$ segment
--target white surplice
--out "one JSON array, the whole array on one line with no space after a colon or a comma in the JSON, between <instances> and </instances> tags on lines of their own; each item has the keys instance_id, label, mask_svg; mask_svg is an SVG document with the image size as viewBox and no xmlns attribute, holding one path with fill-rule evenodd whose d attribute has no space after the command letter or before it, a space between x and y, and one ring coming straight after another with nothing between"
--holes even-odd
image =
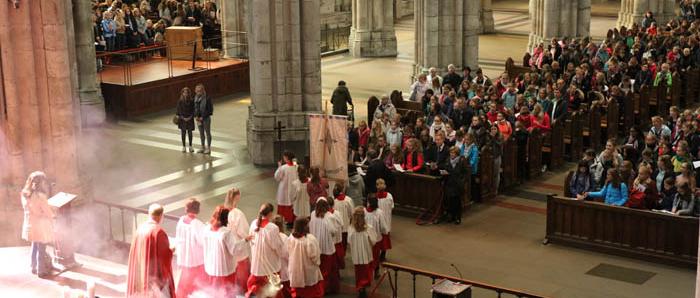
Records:
<instances>
[{"instance_id":1,"label":"white surplice","mask_svg":"<svg viewBox=\"0 0 700 298\"><path fill-rule=\"evenodd\" d=\"M235 208L229 211L227 228L228 227L236 237L237 240L244 240L249 234L249 224L247 219L244 213L238 208ZM250 247L249 243L245 242L239 252L236 256L236 263L244 260L250 256Z\"/></svg>"},{"instance_id":2,"label":"white surplice","mask_svg":"<svg viewBox=\"0 0 700 298\"><path fill-rule=\"evenodd\" d=\"M387 197L382 199L378 199L378 206L380 210L382 210L386 223L386 231L385 235L391 232L392 220L392 215L394 206L394 202L393 197L391 193L387 193Z\"/></svg>"},{"instance_id":3,"label":"white surplice","mask_svg":"<svg viewBox=\"0 0 700 298\"><path fill-rule=\"evenodd\" d=\"M207 274L211 276L228 276L234 273L236 269L236 257L245 246L245 240L239 240L228 227L221 227L216 231L212 231L211 226L207 225L203 231L204 267Z\"/></svg>"},{"instance_id":4,"label":"white surplice","mask_svg":"<svg viewBox=\"0 0 700 298\"><path fill-rule=\"evenodd\" d=\"M297 171L298 166L296 164L292 165L284 164L279 166L275 172L274 175L275 180L279 183L276 197L278 205L291 206L294 198L296 194L296 190L293 186L293 183L298 180L298 176Z\"/></svg>"},{"instance_id":5,"label":"white surplice","mask_svg":"<svg viewBox=\"0 0 700 298\"><path fill-rule=\"evenodd\" d=\"M181 217L176 226L176 258L178 266L191 268L199 266L204 263L203 242L202 236L205 228L205 224L196 218L190 219L188 224L186 220L190 217L186 215Z\"/></svg>"},{"instance_id":6,"label":"white surplice","mask_svg":"<svg viewBox=\"0 0 700 298\"><path fill-rule=\"evenodd\" d=\"M310 201L309 195L307 190L308 180L303 183L297 179L297 180L293 182L293 187L295 191L295 195L293 201L293 213L297 218L302 217L306 217L310 216Z\"/></svg>"},{"instance_id":7,"label":"white surplice","mask_svg":"<svg viewBox=\"0 0 700 298\"><path fill-rule=\"evenodd\" d=\"M331 255L335 253L335 239L340 232L337 217L328 212L321 218L317 217L315 211L312 212L309 224L310 231L318 241L321 254L327 255Z\"/></svg>"},{"instance_id":8,"label":"white surplice","mask_svg":"<svg viewBox=\"0 0 700 298\"><path fill-rule=\"evenodd\" d=\"M373 259L372 246L381 240L381 236L376 233L374 228L368 225L365 231L357 232L353 226L350 226L348 230L348 246L354 265L361 265L370 264Z\"/></svg>"},{"instance_id":9,"label":"white surplice","mask_svg":"<svg viewBox=\"0 0 700 298\"><path fill-rule=\"evenodd\" d=\"M251 249L251 274L257 276L266 276L280 272L281 266L281 259L285 254L284 245L279 235L279 228L274 224L270 222L256 232L255 230L258 224L257 218L251 223L250 232L254 238L250 241Z\"/></svg>"},{"instance_id":10,"label":"white surplice","mask_svg":"<svg viewBox=\"0 0 700 298\"><path fill-rule=\"evenodd\" d=\"M342 228L342 232L347 232L350 222L354 208L354 204L352 198L347 196L342 200L334 200L334 208L336 212L339 216L341 220Z\"/></svg>"},{"instance_id":11,"label":"white surplice","mask_svg":"<svg viewBox=\"0 0 700 298\"><path fill-rule=\"evenodd\" d=\"M286 242L286 247L289 253L289 258L288 269L290 284L291 288L303 288L308 286L312 286L324 279L319 267L321 262L320 259L320 249L317 239L311 234L306 234L308 235L298 238L289 235Z\"/></svg>"}]
</instances>

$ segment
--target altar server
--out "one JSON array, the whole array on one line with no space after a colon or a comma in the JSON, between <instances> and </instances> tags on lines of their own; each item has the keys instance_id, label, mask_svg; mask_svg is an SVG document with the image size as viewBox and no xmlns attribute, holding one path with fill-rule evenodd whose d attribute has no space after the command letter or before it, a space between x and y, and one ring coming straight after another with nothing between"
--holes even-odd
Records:
<instances>
[{"instance_id":1,"label":"altar server","mask_svg":"<svg viewBox=\"0 0 700 298\"><path fill-rule=\"evenodd\" d=\"M204 269L208 276L208 285L207 289L208 295L223 296L227 297L243 293L243 289L236 284L236 261L237 257L245 247L247 242L251 237L240 239L227 227L228 221L229 210L222 205L216 207L213 213L209 224L206 226L202 235L203 243Z\"/></svg>"},{"instance_id":2,"label":"altar server","mask_svg":"<svg viewBox=\"0 0 700 298\"><path fill-rule=\"evenodd\" d=\"M207 282L207 275L204 269L204 262L202 240L202 234L205 228L205 224L196 217L200 211L200 202L194 198L190 198L185 205L185 210L187 214L181 217L178 222L176 228L176 260L181 273L177 287L177 297L187 297Z\"/></svg>"},{"instance_id":3,"label":"altar server","mask_svg":"<svg viewBox=\"0 0 700 298\"><path fill-rule=\"evenodd\" d=\"M320 249L319 244L315 236L309 233L309 219L305 217L296 219L294 224L293 231L286 243L286 247L289 253L289 264L288 262L290 286L292 293L292 297L307 298L320 298L324 296L323 277L319 267L321 262Z\"/></svg>"},{"instance_id":4,"label":"altar server","mask_svg":"<svg viewBox=\"0 0 700 298\"><path fill-rule=\"evenodd\" d=\"M387 250L391 249L391 242L390 235L392 224L392 213L394 206L394 202L393 197L391 193L387 192L386 187L386 182L382 179L378 179L376 182L377 192L376 196L378 201L378 208L382 211L386 224L386 230L382 233L381 238L381 244L380 261L384 261L386 258L386 254Z\"/></svg>"},{"instance_id":5,"label":"altar server","mask_svg":"<svg viewBox=\"0 0 700 298\"><path fill-rule=\"evenodd\" d=\"M227 226L238 239L245 239L249 234L249 223L245 214L237 207L241 199L241 195L240 190L236 188L232 188L227 193L224 203L225 208L229 209L228 222ZM247 291L247 283L250 273L250 247L249 243L244 243L236 256L236 283L239 288L243 289L244 292Z\"/></svg>"},{"instance_id":6,"label":"altar server","mask_svg":"<svg viewBox=\"0 0 700 298\"><path fill-rule=\"evenodd\" d=\"M376 235L380 235L385 234L387 229L386 220L384 215L381 209L378 209L378 201L375 194L369 194L367 202L367 206L365 209L365 218L367 225L373 229ZM373 245L373 257L372 268L374 269L375 279L378 274L380 259L379 259L382 246L382 242L380 241Z\"/></svg>"},{"instance_id":7,"label":"altar server","mask_svg":"<svg viewBox=\"0 0 700 298\"><path fill-rule=\"evenodd\" d=\"M330 207L326 198L320 197L316 203L315 209L312 213L309 225L311 234L315 236L318 240L321 253L321 262L320 267L324 281L324 292L327 294L334 294L338 292L340 284L339 277L339 272L337 264L337 260L336 251L334 243L334 236L340 232L337 222L333 215L329 211Z\"/></svg>"},{"instance_id":8,"label":"altar server","mask_svg":"<svg viewBox=\"0 0 700 298\"><path fill-rule=\"evenodd\" d=\"M341 183L337 183L334 188L334 195L335 199L334 208L337 212L340 217L342 225L342 244L344 249L347 249L347 245L348 227L350 226L351 216L352 216L354 207L353 198L348 197L345 192L345 186Z\"/></svg>"},{"instance_id":9,"label":"altar server","mask_svg":"<svg viewBox=\"0 0 700 298\"><path fill-rule=\"evenodd\" d=\"M253 237L251 241L251 274L248 280L248 290L246 293L246 297L253 295L257 297L266 297L270 296L275 297L275 295L269 292L276 292L275 285L271 284L278 278L281 268L281 259L285 254L284 245L279 235L279 228L270 222L274 215L274 206L269 203L264 203L260 208L257 218L251 224L250 233Z\"/></svg>"},{"instance_id":10,"label":"altar server","mask_svg":"<svg viewBox=\"0 0 700 298\"><path fill-rule=\"evenodd\" d=\"M366 289L371 285L372 277L373 246L380 241L380 237L371 226L368 226L365 220L365 211L363 207L358 207L353 210L351 224L348 230L348 244L350 248L350 252L354 266L356 283L356 288L359 292L361 297L366 297Z\"/></svg>"},{"instance_id":11,"label":"altar server","mask_svg":"<svg viewBox=\"0 0 700 298\"><path fill-rule=\"evenodd\" d=\"M296 218L305 217L309 217L311 212L310 207L309 194L307 190L308 185L310 181L308 170L302 165L298 165L297 172L298 179L293 182L293 186L295 194L292 202L293 206L293 213Z\"/></svg>"},{"instance_id":12,"label":"altar server","mask_svg":"<svg viewBox=\"0 0 700 298\"><path fill-rule=\"evenodd\" d=\"M274 175L275 180L279 183L278 185L277 196L278 214L282 215L287 223L291 225L294 220L294 215L292 207L292 202L296 194L296 190L293 186L293 183L298 180L297 167L294 161L294 154L286 150L283 154L282 161L278 162L278 167Z\"/></svg>"}]
</instances>

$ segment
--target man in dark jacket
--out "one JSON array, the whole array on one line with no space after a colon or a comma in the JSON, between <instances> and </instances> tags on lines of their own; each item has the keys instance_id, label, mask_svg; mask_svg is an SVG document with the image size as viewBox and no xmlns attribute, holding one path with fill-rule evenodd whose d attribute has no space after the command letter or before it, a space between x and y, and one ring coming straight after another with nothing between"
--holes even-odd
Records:
<instances>
[{"instance_id":1,"label":"man in dark jacket","mask_svg":"<svg viewBox=\"0 0 700 298\"><path fill-rule=\"evenodd\" d=\"M434 146L432 146L425 152L425 156L426 162L430 162L429 173L433 175L438 175L438 168L443 168L449 157L449 150L448 146L444 143L445 137L442 132L435 133L434 142Z\"/></svg>"},{"instance_id":2,"label":"man in dark jacket","mask_svg":"<svg viewBox=\"0 0 700 298\"><path fill-rule=\"evenodd\" d=\"M449 151L449 156L440 169L442 175L446 177L445 182L445 204L443 205L445 208L445 213L442 218L450 222L454 222L454 224L461 224L462 204L462 199L465 189L466 180L469 174L469 165L465 158L460 155L459 149L452 147Z\"/></svg>"},{"instance_id":3,"label":"man in dark jacket","mask_svg":"<svg viewBox=\"0 0 700 298\"><path fill-rule=\"evenodd\" d=\"M369 150L367 153L368 159L370 160L368 168L365 177L364 182L365 186L365 190L367 194L376 192L376 180L380 178L383 179L389 183L390 179L390 173L382 160L378 158L378 153L374 150Z\"/></svg>"},{"instance_id":4,"label":"man in dark jacket","mask_svg":"<svg viewBox=\"0 0 700 298\"><path fill-rule=\"evenodd\" d=\"M456 74L456 70L455 65L452 64L448 65L448 73L444 76L443 81L443 85L445 84L449 84L452 88L454 90L459 90L460 85L462 81L462 77L457 73Z\"/></svg>"},{"instance_id":5,"label":"man in dark jacket","mask_svg":"<svg viewBox=\"0 0 700 298\"><path fill-rule=\"evenodd\" d=\"M341 80L336 88L333 93L331 98L331 102L333 106L333 115L347 115L348 105L353 106L352 99L348 89L346 86L346 82Z\"/></svg>"}]
</instances>

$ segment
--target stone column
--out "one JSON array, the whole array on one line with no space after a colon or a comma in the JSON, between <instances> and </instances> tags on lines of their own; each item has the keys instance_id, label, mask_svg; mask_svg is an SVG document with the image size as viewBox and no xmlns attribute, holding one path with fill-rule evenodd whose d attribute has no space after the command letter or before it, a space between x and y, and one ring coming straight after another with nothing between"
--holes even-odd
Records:
<instances>
[{"instance_id":1,"label":"stone column","mask_svg":"<svg viewBox=\"0 0 700 298\"><path fill-rule=\"evenodd\" d=\"M478 35L480 28L481 1L443 0L415 0L414 15L416 31L415 65L414 74L426 72L428 68L435 67L444 72L449 64L453 64L459 69L465 66L478 68Z\"/></svg>"},{"instance_id":2,"label":"stone column","mask_svg":"<svg viewBox=\"0 0 700 298\"><path fill-rule=\"evenodd\" d=\"M552 38L560 38L565 36L571 38L577 38L589 36L590 32L591 10L591 0L530 0L531 31L529 39L528 50L530 50L538 44L549 40Z\"/></svg>"},{"instance_id":3,"label":"stone column","mask_svg":"<svg viewBox=\"0 0 700 298\"><path fill-rule=\"evenodd\" d=\"M248 37L252 103L249 109L249 118L247 124L247 140L250 157L255 165L273 165L280 157L280 150L291 150L302 159L308 152L308 127L307 114L311 112L317 113L321 111L320 22L319 0L247 0L250 17ZM281 145L277 143L276 121L281 121L283 128Z\"/></svg>"},{"instance_id":4,"label":"stone column","mask_svg":"<svg viewBox=\"0 0 700 298\"><path fill-rule=\"evenodd\" d=\"M247 15L246 0L227 0L219 2L222 17L222 44L225 57L247 57L248 53L247 37L246 36L248 29L247 25L249 16Z\"/></svg>"},{"instance_id":5,"label":"stone column","mask_svg":"<svg viewBox=\"0 0 700 298\"><path fill-rule=\"evenodd\" d=\"M75 55L81 59L76 59L78 76L78 91L80 99L80 109L83 127L99 125L105 122L105 107L99 83L97 82L96 59L92 20L92 2L89 0L72 0L73 23L75 46Z\"/></svg>"},{"instance_id":6,"label":"stone column","mask_svg":"<svg viewBox=\"0 0 700 298\"><path fill-rule=\"evenodd\" d=\"M17 224L5 223L5 219L14 219L11 212L21 210L18 198L25 179L32 171L43 170L60 190L82 195L78 168L77 139L80 129L80 100L73 94L78 85L71 73L71 50L67 32L70 22L66 20L67 2L60 0L22 1L16 10L9 1L0 1L0 108L0 169L1 186L0 191L0 223L12 235L19 235Z\"/></svg>"},{"instance_id":7,"label":"stone column","mask_svg":"<svg viewBox=\"0 0 700 298\"><path fill-rule=\"evenodd\" d=\"M352 4L353 8L352 25L349 40L350 53L355 57L392 57L397 55L397 47L396 34L394 28L394 17L393 0L353 0Z\"/></svg>"},{"instance_id":8,"label":"stone column","mask_svg":"<svg viewBox=\"0 0 700 298\"><path fill-rule=\"evenodd\" d=\"M654 15L657 22L660 27L675 16L675 0L622 0L620 11L618 15L617 27L630 27L635 23L640 23L647 11L651 11Z\"/></svg>"},{"instance_id":9,"label":"stone column","mask_svg":"<svg viewBox=\"0 0 700 298\"><path fill-rule=\"evenodd\" d=\"M481 28L480 33L495 33L495 28L492 7L492 0L481 0L481 8L480 12Z\"/></svg>"}]
</instances>

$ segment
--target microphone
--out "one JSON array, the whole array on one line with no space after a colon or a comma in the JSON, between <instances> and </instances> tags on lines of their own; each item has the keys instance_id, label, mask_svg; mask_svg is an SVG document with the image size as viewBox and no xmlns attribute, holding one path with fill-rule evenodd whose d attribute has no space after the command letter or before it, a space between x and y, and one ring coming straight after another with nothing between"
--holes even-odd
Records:
<instances>
[{"instance_id":1,"label":"microphone","mask_svg":"<svg viewBox=\"0 0 700 298\"><path fill-rule=\"evenodd\" d=\"M460 271L455 265L451 263L450 266L454 268L457 273L459 274L461 280L462 278L463 280L463 277Z\"/></svg>"}]
</instances>

